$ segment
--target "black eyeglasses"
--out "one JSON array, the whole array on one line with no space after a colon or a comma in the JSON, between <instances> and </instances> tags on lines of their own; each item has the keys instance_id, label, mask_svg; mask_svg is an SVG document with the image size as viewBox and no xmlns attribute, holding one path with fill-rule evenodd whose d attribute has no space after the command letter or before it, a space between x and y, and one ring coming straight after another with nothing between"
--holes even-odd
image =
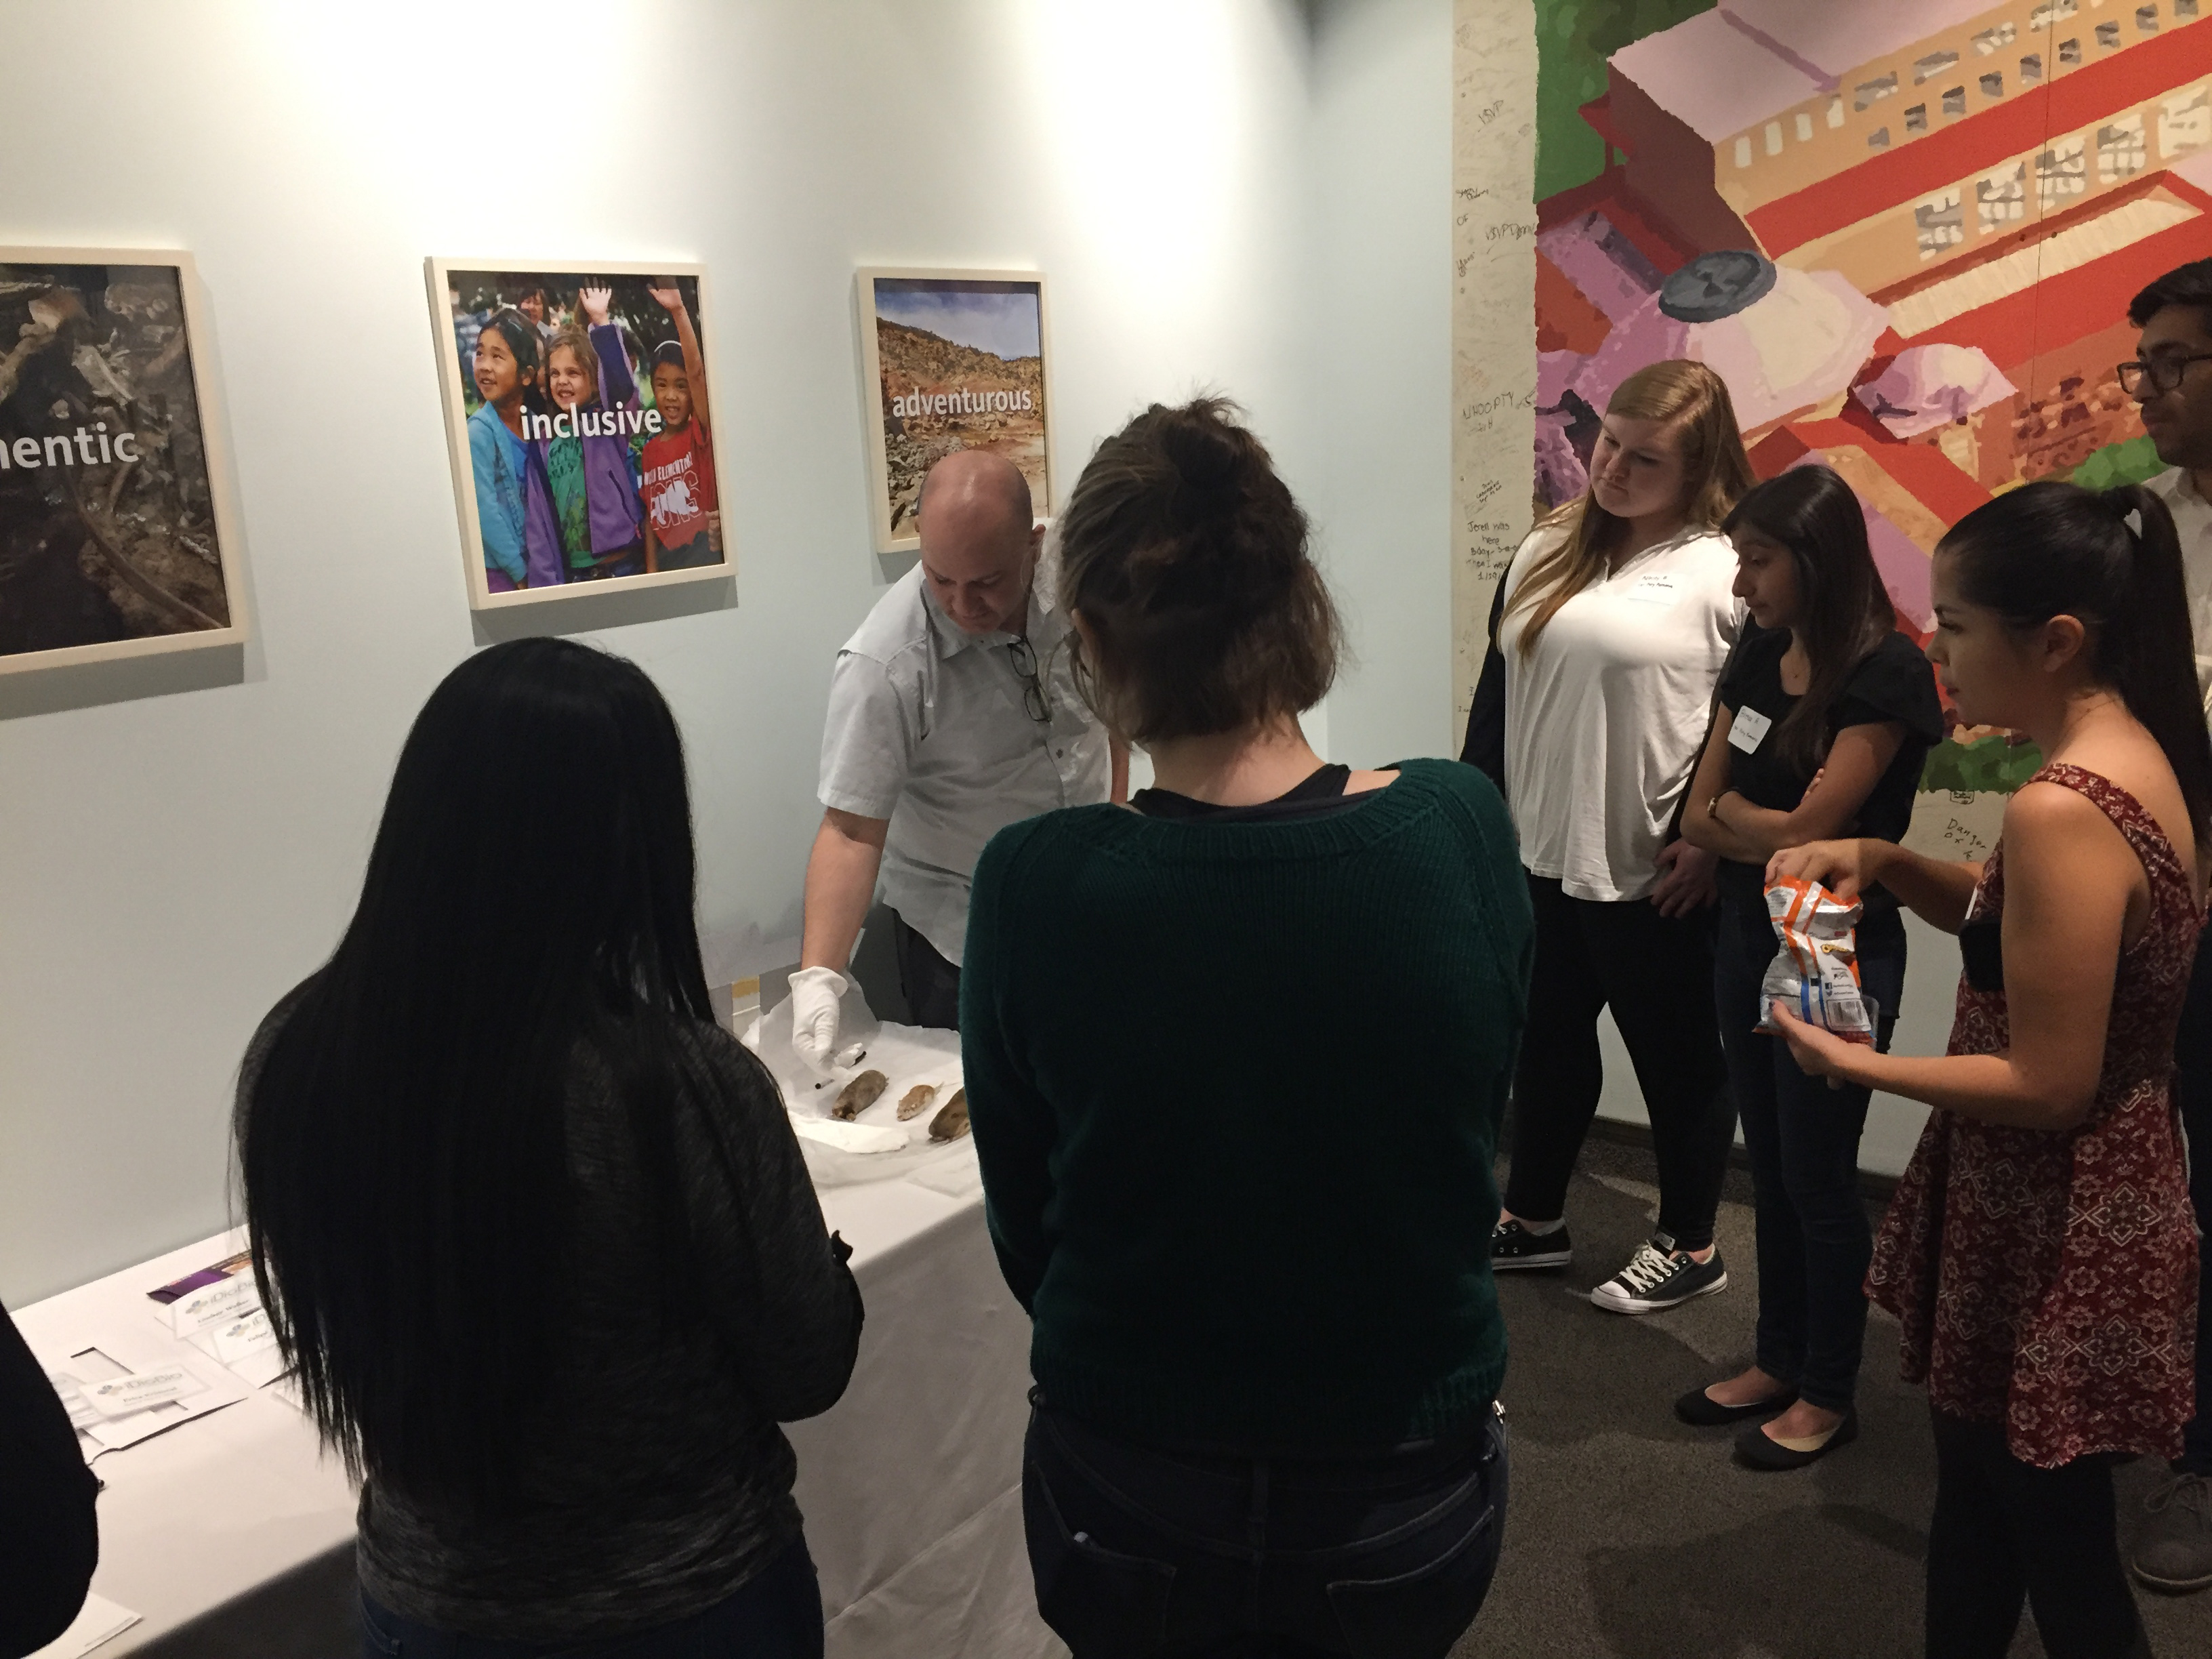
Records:
<instances>
[{"instance_id":1,"label":"black eyeglasses","mask_svg":"<svg viewBox=\"0 0 2212 1659\"><path fill-rule=\"evenodd\" d=\"M2179 387L2188 366L2199 362L2212 361L2212 353L2182 356L2161 356L2149 360L2128 362L2118 364L2117 372L2123 392L2131 397L2139 396L2147 380L2154 395L2170 392Z\"/></svg>"},{"instance_id":2,"label":"black eyeglasses","mask_svg":"<svg viewBox=\"0 0 2212 1659\"><path fill-rule=\"evenodd\" d=\"M1041 723L1049 723L1050 711L1039 678L1037 661L1032 647L1024 636L1018 635L1008 643L1009 661L1024 687L1024 707L1030 718Z\"/></svg>"}]
</instances>

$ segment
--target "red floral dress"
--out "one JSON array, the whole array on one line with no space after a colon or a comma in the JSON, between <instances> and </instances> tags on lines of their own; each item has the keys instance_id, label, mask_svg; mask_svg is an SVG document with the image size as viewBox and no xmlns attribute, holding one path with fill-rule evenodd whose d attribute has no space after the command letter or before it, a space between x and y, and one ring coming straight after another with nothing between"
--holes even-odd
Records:
<instances>
[{"instance_id":1,"label":"red floral dress","mask_svg":"<svg viewBox=\"0 0 2212 1659\"><path fill-rule=\"evenodd\" d=\"M2137 854L2148 877L2152 907L2145 933L2119 956L2102 1071L2089 1117L2070 1132L1991 1126L1940 1109L1932 1113L1877 1236L1867 1293L1901 1320L1904 1380L1926 1382L1933 1407L1959 1419L2003 1421L2013 1455L2046 1468L2101 1450L2176 1456L2194 1409L2193 1363L2199 1257L2180 1129L2170 1092L2174 1041L2203 920L2188 873L2152 816L2124 789L2079 767L2046 766L2034 779L2075 790L2104 811ZM1961 979L1949 1054L1987 1054L2008 1048L2008 1015L2002 992L1978 992ZM2001 913L2004 884L2002 842L1986 863L1974 914Z\"/></svg>"}]
</instances>

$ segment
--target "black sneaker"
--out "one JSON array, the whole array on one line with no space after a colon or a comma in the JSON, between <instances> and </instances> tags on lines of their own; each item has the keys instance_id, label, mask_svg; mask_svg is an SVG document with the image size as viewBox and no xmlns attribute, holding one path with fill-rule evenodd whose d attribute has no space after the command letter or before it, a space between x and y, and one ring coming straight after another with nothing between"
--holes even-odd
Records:
<instances>
[{"instance_id":1,"label":"black sneaker","mask_svg":"<svg viewBox=\"0 0 2212 1659\"><path fill-rule=\"evenodd\" d=\"M1673 1247L1673 1241L1662 1233L1643 1246L1620 1272L1590 1291L1590 1300L1596 1307L1618 1313L1634 1315L1674 1307L1695 1297L1723 1290L1729 1279L1717 1249L1704 1262Z\"/></svg>"},{"instance_id":2,"label":"black sneaker","mask_svg":"<svg viewBox=\"0 0 2212 1659\"><path fill-rule=\"evenodd\" d=\"M1506 1218L1495 1224L1491 1242L1492 1271L1564 1267L1572 1261L1571 1243L1565 1223L1543 1235L1531 1232L1516 1219Z\"/></svg>"}]
</instances>

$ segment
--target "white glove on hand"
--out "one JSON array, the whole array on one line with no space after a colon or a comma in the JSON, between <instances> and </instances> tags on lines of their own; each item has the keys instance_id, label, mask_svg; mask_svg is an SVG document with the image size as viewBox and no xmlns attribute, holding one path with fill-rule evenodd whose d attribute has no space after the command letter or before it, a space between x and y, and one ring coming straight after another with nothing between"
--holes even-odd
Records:
<instances>
[{"instance_id":1,"label":"white glove on hand","mask_svg":"<svg viewBox=\"0 0 2212 1659\"><path fill-rule=\"evenodd\" d=\"M793 1048L802 1063L821 1078L829 1079L836 1066L854 1065L860 1057L859 1045L851 1045L841 1054L838 1044L842 998L848 988L848 980L830 969L814 966L793 974L789 982L793 1016Z\"/></svg>"}]
</instances>

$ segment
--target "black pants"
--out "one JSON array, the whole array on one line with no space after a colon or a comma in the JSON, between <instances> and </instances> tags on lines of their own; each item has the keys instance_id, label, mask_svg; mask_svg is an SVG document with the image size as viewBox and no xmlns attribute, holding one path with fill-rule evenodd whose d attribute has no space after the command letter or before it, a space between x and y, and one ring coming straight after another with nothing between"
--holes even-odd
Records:
<instances>
[{"instance_id":1,"label":"black pants","mask_svg":"<svg viewBox=\"0 0 2212 1659\"><path fill-rule=\"evenodd\" d=\"M1778 945L1766 908L1730 897L1721 905L1714 983L1717 1018L1753 1180L1759 1298L1755 1361L1771 1377L1796 1384L1808 1403L1839 1413L1853 1401L1869 1310L1863 1285L1871 1255L1872 1235L1858 1174L1858 1148L1871 1094L1863 1087L1836 1088L1802 1072L1780 1039L1757 1033L1762 981ZM1892 908L1862 923L1856 939L1862 988L1877 1006L1877 1047L1887 1052L1901 1000L1907 950L1902 918Z\"/></svg>"},{"instance_id":2,"label":"black pants","mask_svg":"<svg viewBox=\"0 0 2212 1659\"><path fill-rule=\"evenodd\" d=\"M1511 1169L1504 1204L1514 1215L1542 1223L1563 1216L1568 1185L1603 1086L1597 1018L1608 1006L1630 1054L1650 1119L1661 1197L1657 1227L1680 1249L1699 1250L1711 1244L1735 1118L1712 999L1714 917L1710 910L1670 921L1646 900L1603 903L1565 896L1559 881L1529 876L1537 943L1526 1030L1515 1083Z\"/></svg>"},{"instance_id":3,"label":"black pants","mask_svg":"<svg viewBox=\"0 0 2212 1659\"><path fill-rule=\"evenodd\" d=\"M2151 1653L2118 1553L2111 1456L2086 1457L2053 1469L2035 1468L2010 1455L2002 1423L1967 1421L1935 1412L1937 1492L1929 1534L1926 1620L1928 1659L2005 1659L2025 1601L2031 1606L2048 1659L2144 1659Z\"/></svg>"},{"instance_id":4,"label":"black pants","mask_svg":"<svg viewBox=\"0 0 2212 1659\"><path fill-rule=\"evenodd\" d=\"M1025 1526L1041 1615L1080 1658L1296 1659L1346 1654L1363 1659L1444 1659L1480 1610L1496 1569L1508 1491L1504 1426L1492 1415L1461 1443L1328 1459L1172 1453L1134 1445L1052 1411L1039 1398L1027 1436L1023 1482Z\"/></svg>"},{"instance_id":5,"label":"black pants","mask_svg":"<svg viewBox=\"0 0 2212 1659\"><path fill-rule=\"evenodd\" d=\"M2200 1275L2197 1331L2195 1352L2196 1415L2185 1431L2184 1455L2173 1466L2177 1471L2212 1476L2212 930L2200 945L2177 1043L2175 1097L2189 1146L2191 1194L2199 1231Z\"/></svg>"},{"instance_id":6,"label":"black pants","mask_svg":"<svg viewBox=\"0 0 2212 1659\"><path fill-rule=\"evenodd\" d=\"M919 1027L958 1030L960 969L945 959L921 933L892 912L894 949L911 1023Z\"/></svg>"}]
</instances>

